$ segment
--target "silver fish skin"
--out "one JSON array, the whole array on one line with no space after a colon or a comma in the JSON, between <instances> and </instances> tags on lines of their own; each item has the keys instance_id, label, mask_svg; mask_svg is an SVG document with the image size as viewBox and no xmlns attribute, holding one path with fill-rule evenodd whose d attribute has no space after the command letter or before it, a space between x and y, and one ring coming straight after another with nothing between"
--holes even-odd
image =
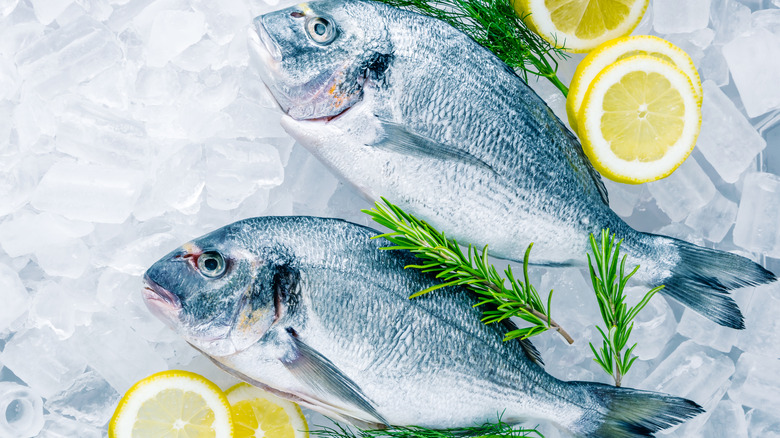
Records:
<instances>
[{"instance_id":1,"label":"silver fish skin","mask_svg":"<svg viewBox=\"0 0 780 438\"><path fill-rule=\"evenodd\" d=\"M144 297L148 307L168 325L225 370L256 385L332 417L371 427L419 425L434 428L464 427L496 420L500 414L505 422L515 423L535 418L549 419L580 436L643 437L702 412L694 402L661 394L583 382L564 382L551 377L538 363L538 354L529 341L502 341L512 324L482 324L480 309L474 307L478 299L462 288L445 288L411 300L410 294L437 283L431 275L403 267L416 261L409 251L381 251L390 242L370 238L379 232L340 220L308 217L262 217L236 222L181 246L149 268L145 276Z\"/></svg>"},{"instance_id":2,"label":"silver fish skin","mask_svg":"<svg viewBox=\"0 0 780 438\"><path fill-rule=\"evenodd\" d=\"M580 144L540 98L506 64L464 34L440 21L378 3L358 0L327 0L308 3L256 17L250 36L250 50L262 78L285 113L281 122L284 129L341 177L375 202L382 196L460 242L489 246L492 255L521 262L528 243L535 243L532 263L551 266L566 265L584 266L590 232L597 236L605 227L624 240L622 246L630 264L642 265L635 278L651 286L666 285L662 292L720 324L744 329L743 315L728 293L731 289L775 281L775 275L744 257L692 245L680 240L636 231L609 209L606 188L582 151ZM316 28L328 36L317 35Z\"/></svg>"}]
</instances>

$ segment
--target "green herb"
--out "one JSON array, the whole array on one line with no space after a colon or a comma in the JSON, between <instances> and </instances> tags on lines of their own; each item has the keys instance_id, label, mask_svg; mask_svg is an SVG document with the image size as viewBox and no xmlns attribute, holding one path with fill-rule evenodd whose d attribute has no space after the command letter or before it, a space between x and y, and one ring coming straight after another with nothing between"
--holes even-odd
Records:
<instances>
[{"instance_id":1,"label":"green herb","mask_svg":"<svg viewBox=\"0 0 780 438\"><path fill-rule=\"evenodd\" d=\"M602 230L600 247L591 233L590 241L596 265L595 269L589 253L587 254L592 282L596 294L601 314L607 330L597 327L603 338L603 346L598 352L591 342L591 348L595 356L594 360L603 368L605 372L613 377L616 386L621 386L621 380L637 358L632 356L636 343L623 353L633 328L633 320L640 310L644 308L655 293L664 287L663 285L649 290L636 306L629 308L625 302L624 289L630 277L636 273L640 266L635 267L629 274L625 275L626 255L621 259L618 268L619 252L622 239L615 244L615 235L609 236L609 230Z\"/></svg>"},{"instance_id":2,"label":"green herb","mask_svg":"<svg viewBox=\"0 0 780 438\"><path fill-rule=\"evenodd\" d=\"M570 345L574 341L550 316L551 291L545 306L536 290L529 282L528 269L528 261L532 244L526 251L523 263L523 273L524 281L518 281L514 276L510 265L504 272L509 281L509 287L505 286L506 281L489 262L487 245L480 252L469 244L465 255L456 241L448 239L444 233L439 232L425 222L418 219L382 198L386 206L376 203L374 209L362 211L372 217L374 221L393 231L375 237L383 237L398 246L382 248L389 250L409 250L417 257L424 260L423 264L406 266L435 274L441 283L413 294L410 299L443 287L459 285L466 287L478 295L480 299L476 306L491 305L491 310L485 311L482 321L486 324L499 322L512 317L519 317L532 326L510 331L505 337L504 341L516 338L527 338L551 329L558 332Z\"/></svg>"},{"instance_id":3,"label":"green herb","mask_svg":"<svg viewBox=\"0 0 780 438\"><path fill-rule=\"evenodd\" d=\"M538 430L534 429L517 428L505 423L499 418L497 423L486 423L480 426L464 428L438 430L419 427L403 427L380 430L360 430L354 431L337 423L331 428L327 427L310 431L310 435L326 438L473 438L486 438L533 437L545 438Z\"/></svg>"},{"instance_id":4,"label":"green herb","mask_svg":"<svg viewBox=\"0 0 780 438\"><path fill-rule=\"evenodd\" d=\"M509 66L518 71L527 82L529 73L547 78L566 96L569 90L556 75L558 64L557 58L564 59L567 55L561 49L553 46L526 26L524 18L517 15L510 0L379 0L393 6L403 8L442 20L468 35L478 43L492 51Z\"/></svg>"}]
</instances>

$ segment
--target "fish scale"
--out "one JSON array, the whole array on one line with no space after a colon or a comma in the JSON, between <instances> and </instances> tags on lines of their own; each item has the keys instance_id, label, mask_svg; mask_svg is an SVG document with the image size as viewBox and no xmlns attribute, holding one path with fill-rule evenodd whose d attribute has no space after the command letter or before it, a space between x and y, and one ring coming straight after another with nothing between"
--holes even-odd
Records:
<instances>
[{"instance_id":1,"label":"fish scale","mask_svg":"<svg viewBox=\"0 0 780 438\"><path fill-rule=\"evenodd\" d=\"M380 249L391 244L383 239L372 239L378 231L336 219L301 217L262 217L236 222L186 244L154 264L146 273L146 303L155 314L223 369L249 382L322 413L366 427L415 425L436 428L465 427L501 419L512 424L539 417L553 421L581 436L643 436L701 412L694 402L666 395L585 382L563 382L551 376L525 353L531 344L515 339L504 343L503 338L514 327L509 323L482 324L478 298L461 287L442 288L411 300L409 295L438 283L434 275L405 267L417 260L409 251ZM222 273L205 273L189 260L203 255L220 256L227 267ZM227 306L226 314L246 314L251 326L221 315L217 307L197 308L207 301L219 301ZM176 300L159 299L176 295Z\"/></svg>"}]
</instances>

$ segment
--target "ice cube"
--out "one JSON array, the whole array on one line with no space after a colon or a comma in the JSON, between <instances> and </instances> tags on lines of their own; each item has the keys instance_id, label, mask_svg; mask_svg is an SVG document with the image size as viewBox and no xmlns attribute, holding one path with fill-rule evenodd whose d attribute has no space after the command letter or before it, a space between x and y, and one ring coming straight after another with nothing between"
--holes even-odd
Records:
<instances>
[{"instance_id":1,"label":"ice cube","mask_svg":"<svg viewBox=\"0 0 780 438\"><path fill-rule=\"evenodd\" d=\"M258 102L243 97L239 97L236 101L230 104L224 111L231 119L231 125L227 134L235 138L240 137L244 137L249 139L273 137L286 137L287 135L281 126L279 122L281 114L277 109L265 107Z\"/></svg>"},{"instance_id":2,"label":"ice cube","mask_svg":"<svg viewBox=\"0 0 780 438\"><path fill-rule=\"evenodd\" d=\"M733 183L737 181L742 173L755 161L755 156L766 147L766 141L760 136L728 97L711 81L705 81L703 85L704 93L704 98L702 106L702 124L697 146L704 156L726 182Z\"/></svg>"},{"instance_id":3,"label":"ice cube","mask_svg":"<svg viewBox=\"0 0 780 438\"><path fill-rule=\"evenodd\" d=\"M41 175L38 161L33 157L28 157L19 160L17 164L9 164L10 168L6 167L0 167L0 217L1 217L16 211L28 203Z\"/></svg>"},{"instance_id":4,"label":"ice cube","mask_svg":"<svg viewBox=\"0 0 780 438\"><path fill-rule=\"evenodd\" d=\"M776 9L766 9L762 10L758 10L752 13L751 18L752 27L761 27L770 31L776 34L780 34L780 10Z\"/></svg>"},{"instance_id":5,"label":"ice cube","mask_svg":"<svg viewBox=\"0 0 780 438\"><path fill-rule=\"evenodd\" d=\"M237 208L244 200L258 190L267 190L281 184L284 178L284 170L277 150L271 145L240 141L231 141L210 145L206 153L206 181L207 203L214 208L225 210Z\"/></svg>"},{"instance_id":6,"label":"ice cube","mask_svg":"<svg viewBox=\"0 0 780 438\"><path fill-rule=\"evenodd\" d=\"M742 406L730 400L721 400L716 407L711 413L708 420L700 431L701 437L714 438L747 438L748 436L744 410Z\"/></svg>"},{"instance_id":7,"label":"ice cube","mask_svg":"<svg viewBox=\"0 0 780 438\"><path fill-rule=\"evenodd\" d=\"M52 331L47 328L41 329L33 328L26 331L16 333L6 345L0 356L0 361L15 374L43 397L47 398L67 387L71 381L84 372L86 365L84 358L74 351L72 343L60 340Z\"/></svg>"},{"instance_id":8,"label":"ice cube","mask_svg":"<svg viewBox=\"0 0 780 438\"><path fill-rule=\"evenodd\" d=\"M749 305L742 307L745 317L746 329L737 333L737 346L744 351L757 354L777 357L777 353L780 349L780 319L775 317L775 312L780 306L780 287L777 282L773 284L757 287L751 297Z\"/></svg>"},{"instance_id":9,"label":"ice cube","mask_svg":"<svg viewBox=\"0 0 780 438\"><path fill-rule=\"evenodd\" d=\"M0 385L0 413L0 436L22 438L35 437L40 431L44 423L42 398L29 388L12 382L2 381Z\"/></svg>"},{"instance_id":10,"label":"ice cube","mask_svg":"<svg viewBox=\"0 0 780 438\"><path fill-rule=\"evenodd\" d=\"M102 246L95 256L96 263L103 266L108 266L123 273L140 276L156 261L168 252L182 243L179 238L168 232L160 232L144 235L143 231L139 230L138 237L131 240L134 236L121 236L116 239L112 239L109 244Z\"/></svg>"},{"instance_id":11,"label":"ice cube","mask_svg":"<svg viewBox=\"0 0 780 438\"><path fill-rule=\"evenodd\" d=\"M21 75L26 78L26 85L35 88L38 93L45 97L50 97L70 87L95 76L122 58L122 51L116 43L114 35L100 23L87 16L82 16L71 23L56 30L46 34L33 44L18 52L15 58Z\"/></svg>"},{"instance_id":12,"label":"ice cube","mask_svg":"<svg viewBox=\"0 0 780 438\"><path fill-rule=\"evenodd\" d=\"M55 414L47 414L45 418L44 426L37 438L71 438L75 437L82 438L101 438L101 430L93 426L80 422Z\"/></svg>"},{"instance_id":13,"label":"ice cube","mask_svg":"<svg viewBox=\"0 0 780 438\"><path fill-rule=\"evenodd\" d=\"M678 332L682 335L694 341L700 345L710 347L722 352L726 353L730 352L737 339L738 332L730 328L725 328L714 323L710 320L689 309L685 309L677 328Z\"/></svg>"},{"instance_id":14,"label":"ice cube","mask_svg":"<svg viewBox=\"0 0 780 438\"><path fill-rule=\"evenodd\" d=\"M193 3L193 9L202 13L206 18L207 30L207 34L217 45L224 45L229 43L233 38L236 33L241 32L249 27L252 17L245 2L241 0L224 0L217 3L206 0L198 0Z\"/></svg>"},{"instance_id":15,"label":"ice cube","mask_svg":"<svg viewBox=\"0 0 780 438\"><path fill-rule=\"evenodd\" d=\"M79 327L72 338L73 350L81 354L96 371L120 393L124 393L137 381L153 373L167 369L165 361L156 353L151 345L134 331L125 325L122 319L108 313L98 313L93 316L92 324L85 327Z\"/></svg>"},{"instance_id":16,"label":"ice cube","mask_svg":"<svg viewBox=\"0 0 780 438\"><path fill-rule=\"evenodd\" d=\"M724 197L720 192L717 192L714 198L706 205L702 208L690 214L684 223L702 235L711 242L718 242L722 241L735 221L738 209L737 204Z\"/></svg>"},{"instance_id":17,"label":"ice cube","mask_svg":"<svg viewBox=\"0 0 780 438\"><path fill-rule=\"evenodd\" d=\"M136 205L133 215L140 220L147 220L174 209L187 214L197 213L200 208L201 194L205 186L206 170L202 145L186 145L166 158L160 158L159 166L155 172L155 178L148 181L143 194Z\"/></svg>"},{"instance_id":18,"label":"ice cube","mask_svg":"<svg viewBox=\"0 0 780 438\"><path fill-rule=\"evenodd\" d=\"M748 425L748 436L751 438L780 438L780 418L774 414L760 409L753 409L746 413L746 418ZM772 408L777 405L767 406L768 408Z\"/></svg>"},{"instance_id":19,"label":"ice cube","mask_svg":"<svg viewBox=\"0 0 780 438\"><path fill-rule=\"evenodd\" d=\"M60 214L70 219L104 223L122 223L128 218L139 195L144 176L143 172L126 168L71 163L59 161L43 177L34 194L31 203L36 209Z\"/></svg>"},{"instance_id":20,"label":"ice cube","mask_svg":"<svg viewBox=\"0 0 780 438\"><path fill-rule=\"evenodd\" d=\"M61 122L58 126L56 148L60 151L84 161L121 167L142 169L146 167L152 157L152 145L147 136L143 123L131 119L125 114L105 108L104 106L82 101L75 101L67 105L61 117Z\"/></svg>"},{"instance_id":21,"label":"ice cube","mask_svg":"<svg viewBox=\"0 0 780 438\"><path fill-rule=\"evenodd\" d=\"M642 360L650 360L656 358L664 349L675 334L677 323L671 308L664 297L656 293L644 309L640 311L634 321L634 326L628 345L638 344L633 353ZM629 305L634 306L649 289L640 287L630 289L626 291L629 298Z\"/></svg>"},{"instance_id":22,"label":"ice cube","mask_svg":"<svg viewBox=\"0 0 780 438\"><path fill-rule=\"evenodd\" d=\"M735 38L723 47L723 54L727 62L747 115L752 118L759 116L773 109L780 107L780 87L766 85L780 83L780 35L760 27L753 28L751 32Z\"/></svg>"},{"instance_id":23,"label":"ice cube","mask_svg":"<svg viewBox=\"0 0 780 438\"><path fill-rule=\"evenodd\" d=\"M690 399L705 407L714 406L721 398L731 383L729 379L735 370L734 364L728 356L712 349L700 346L690 340L684 342L653 370L649 376L640 384L640 388L674 395Z\"/></svg>"},{"instance_id":24,"label":"ice cube","mask_svg":"<svg viewBox=\"0 0 780 438\"><path fill-rule=\"evenodd\" d=\"M746 406L758 408L769 406L777 406L780 401L780 360L776 357L768 357L746 352L741 355L737 363L736 373L733 378L733 385L729 392L729 397L736 402Z\"/></svg>"},{"instance_id":25,"label":"ice cube","mask_svg":"<svg viewBox=\"0 0 780 438\"><path fill-rule=\"evenodd\" d=\"M15 257L45 249L48 245L60 245L91 233L94 229L93 225L85 222L69 220L57 215L49 213L34 214L26 210L21 210L10 219L0 224L0 245L11 257Z\"/></svg>"},{"instance_id":26,"label":"ice cube","mask_svg":"<svg viewBox=\"0 0 780 438\"><path fill-rule=\"evenodd\" d=\"M7 16L12 13L17 6L20 0L0 0L0 18L3 18Z\"/></svg>"},{"instance_id":27,"label":"ice cube","mask_svg":"<svg viewBox=\"0 0 780 438\"><path fill-rule=\"evenodd\" d=\"M30 315L31 323L35 326L40 328L47 327L51 329L59 339L67 339L74 333L76 321L76 309L74 305L75 298L67 289L52 281L48 281L41 284L33 298Z\"/></svg>"},{"instance_id":28,"label":"ice cube","mask_svg":"<svg viewBox=\"0 0 780 438\"><path fill-rule=\"evenodd\" d=\"M169 103L175 100L181 91L182 86L177 69L170 65L166 65L160 68L152 68L147 66L140 69L136 77L134 86L135 94L139 101L149 105L157 105Z\"/></svg>"},{"instance_id":29,"label":"ice cube","mask_svg":"<svg viewBox=\"0 0 780 438\"><path fill-rule=\"evenodd\" d=\"M74 239L69 241L54 245L50 245L39 249L35 252L37 263L49 276L59 276L71 278L79 278L86 270L90 264L91 258L89 249L82 239Z\"/></svg>"},{"instance_id":30,"label":"ice cube","mask_svg":"<svg viewBox=\"0 0 780 438\"><path fill-rule=\"evenodd\" d=\"M97 427L101 427L108 422L120 398L120 394L109 385L95 370L89 370L74 380L68 388L47 399L45 406L48 411L71 417L82 423L90 424Z\"/></svg>"},{"instance_id":31,"label":"ice cube","mask_svg":"<svg viewBox=\"0 0 780 438\"><path fill-rule=\"evenodd\" d=\"M47 25L54 21L74 0L31 0L32 5L36 16L42 24Z\"/></svg>"},{"instance_id":32,"label":"ice cube","mask_svg":"<svg viewBox=\"0 0 780 438\"><path fill-rule=\"evenodd\" d=\"M709 21L710 5L710 0L688 0L681 2L674 0L655 0L653 3L653 27L657 32L662 34L690 32L707 27Z\"/></svg>"},{"instance_id":33,"label":"ice cube","mask_svg":"<svg viewBox=\"0 0 780 438\"><path fill-rule=\"evenodd\" d=\"M751 23L751 12L749 8L735 0L718 0L713 3L710 12L710 17L713 24L713 28L716 33L714 43L720 45L726 44L736 37L749 30Z\"/></svg>"},{"instance_id":34,"label":"ice cube","mask_svg":"<svg viewBox=\"0 0 780 438\"><path fill-rule=\"evenodd\" d=\"M196 11L192 12L187 11L165 10L158 13L154 19L151 29L151 33L146 47L147 51L147 65L154 67L161 67L188 47L200 40L205 33L206 22L204 14Z\"/></svg>"},{"instance_id":35,"label":"ice cube","mask_svg":"<svg viewBox=\"0 0 780 438\"><path fill-rule=\"evenodd\" d=\"M734 243L750 251L764 253L768 256L776 258L780 257L780 177L767 173L750 173L744 179L743 190L733 234Z\"/></svg>"},{"instance_id":36,"label":"ice cube","mask_svg":"<svg viewBox=\"0 0 780 438\"><path fill-rule=\"evenodd\" d=\"M669 176L661 180L646 184L648 189L655 199L657 205L672 221L677 222L681 221L690 213L697 210L705 205L714 197L716 190L712 182L695 160L689 157L682 165Z\"/></svg>"},{"instance_id":37,"label":"ice cube","mask_svg":"<svg viewBox=\"0 0 780 438\"><path fill-rule=\"evenodd\" d=\"M325 208L330 198L335 192L339 181L328 168L300 145L296 145L291 154L287 167L289 169L298 169L293 173L286 173L285 185L289 187L292 196L294 213L299 214L315 214Z\"/></svg>"},{"instance_id":38,"label":"ice cube","mask_svg":"<svg viewBox=\"0 0 780 438\"><path fill-rule=\"evenodd\" d=\"M0 288L4 302L0 309L0 333L5 332L13 322L27 311L30 298L26 289L15 269L3 263L0 263Z\"/></svg>"},{"instance_id":39,"label":"ice cube","mask_svg":"<svg viewBox=\"0 0 780 438\"><path fill-rule=\"evenodd\" d=\"M728 64L723 56L721 46L711 46L704 50L704 55L699 64L699 71L702 80L707 81L707 80L712 81L715 85L719 87L727 85L729 82L729 75Z\"/></svg>"},{"instance_id":40,"label":"ice cube","mask_svg":"<svg viewBox=\"0 0 780 438\"><path fill-rule=\"evenodd\" d=\"M635 208L639 205L643 192L646 190L644 185L639 185L621 184L605 179L604 182L609 194L609 204L610 208L623 218L631 216Z\"/></svg>"}]
</instances>

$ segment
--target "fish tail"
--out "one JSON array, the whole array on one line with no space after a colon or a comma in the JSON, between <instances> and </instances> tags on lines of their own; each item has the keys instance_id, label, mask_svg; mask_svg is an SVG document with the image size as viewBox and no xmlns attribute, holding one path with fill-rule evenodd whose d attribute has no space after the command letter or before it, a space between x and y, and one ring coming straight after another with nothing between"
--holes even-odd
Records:
<instances>
[{"instance_id":1,"label":"fish tail","mask_svg":"<svg viewBox=\"0 0 780 438\"><path fill-rule=\"evenodd\" d=\"M675 299L695 311L721 325L737 329L745 329L743 316L738 306L730 296L729 291L742 287L759 285L776 281L776 276L758 264L744 257L723 251L701 247L680 240L662 236L653 236L656 242L661 248L659 260L655 264L676 260L673 266L657 266L669 273L668 277L660 281L664 286L662 293ZM671 257L664 257L665 253Z\"/></svg>"},{"instance_id":2,"label":"fish tail","mask_svg":"<svg viewBox=\"0 0 780 438\"><path fill-rule=\"evenodd\" d=\"M655 432L673 426L704 412L701 406L690 400L659 393L587 382L571 382L572 384L580 386L584 389L587 405L593 406L569 428L576 434L585 437L600 437L621 438L650 437Z\"/></svg>"}]
</instances>

